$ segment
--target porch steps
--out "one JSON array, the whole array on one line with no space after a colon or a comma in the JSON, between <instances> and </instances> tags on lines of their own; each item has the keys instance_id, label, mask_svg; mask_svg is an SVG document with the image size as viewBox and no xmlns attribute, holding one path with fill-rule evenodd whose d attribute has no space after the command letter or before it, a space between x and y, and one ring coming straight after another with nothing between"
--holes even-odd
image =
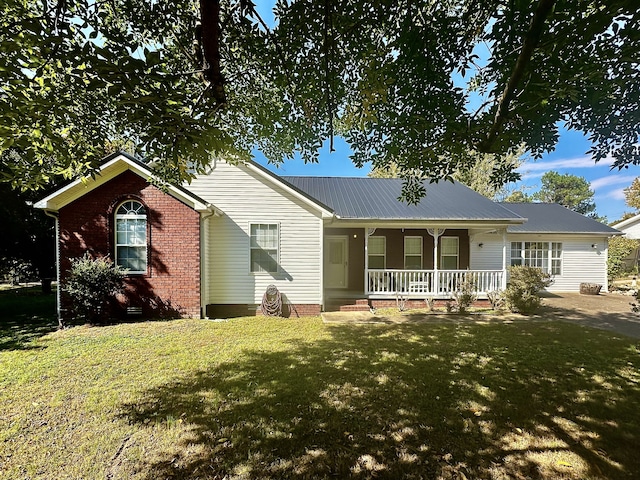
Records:
<instances>
[{"instance_id":1,"label":"porch steps","mask_svg":"<svg viewBox=\"0 0 640 480\"><path fill-rule=\"evenodd\" d=\"M366 312L370 311L370 308L368 299L356 299L355 304L349 304L339 303L335 304L334 310L338 310L344 312Z\"/></svg>"}]
</instances>

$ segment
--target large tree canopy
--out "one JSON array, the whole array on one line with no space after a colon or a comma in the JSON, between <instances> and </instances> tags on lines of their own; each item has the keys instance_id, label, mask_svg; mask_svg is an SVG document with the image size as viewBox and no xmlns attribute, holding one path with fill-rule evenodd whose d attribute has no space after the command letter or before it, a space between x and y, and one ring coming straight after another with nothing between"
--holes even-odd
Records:
<instances>
[{"instance_id":1,"label":"large tree canopy","mask_svg":"<svg viewBox=\"0 0 640 480\"><path fill-rule=\"evenodd\" d=\"M583 177L570 174L560 174L554 171L549 171L542 176L540 190L532 195L533 199L543 202L552 203L556 203L584 215L588 215L597 218L595 212L596 206L593 199L594 193L591 189L588 181Z\"/></svg>"},{"instance_id":2,"label":"large tree canopy","mask_svg":"<svg viewBox=\"0 0 640 480\"><path fill-rule=\"evenodd\" d=\"M417 2L397 0L277 0L275 8L276 24L270 29L259 17L251 0L178 0L166 3L137 0L6 0L0 8L0 148L18 150L22 162L2 165L0 176L25 186L40 185L53 175L73 176L95 167L106 142L121 139L133 143L138 154L157 160L158 174L169 180L182 180L215 155L244 160L257 145L272 162L281 162L298 150L306 161L315 161L321 143L339 133L349 142L356 166L370 160L376 168L395 162L404 170L443 179L470 162L468 151L502 154L523 143L535 157L554 148L560 123L590 135L594 161L611 155L616 167L640 163L639 132L640 79L637 53L640 49L640 14L635 0L457 0ZM506 164L494 171L495 179L513 179L512 165ZM477 59L479 45L489 48L489 59Z\"/></svg>"}]
</instances>

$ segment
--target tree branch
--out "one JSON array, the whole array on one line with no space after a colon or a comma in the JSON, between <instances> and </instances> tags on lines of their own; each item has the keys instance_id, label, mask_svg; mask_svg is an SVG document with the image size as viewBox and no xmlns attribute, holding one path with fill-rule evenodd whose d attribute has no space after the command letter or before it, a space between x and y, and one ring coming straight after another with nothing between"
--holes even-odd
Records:
<instances>
[{"instance_id":1,"label":"tree branch","mask_svg":"<svg viewBox=\"0 0 640 480\"><path fill-rule=\"evenodd\" d=\"M334 109L331 88L330 54L332 49L329 43L329 30L332 29L332 22L330 0L325 0L324 5L324 46L324 60L327 103L327 112L329 116L329 126L330 148L330 152L334 152L334 127L333 123L334 119Z\"/></svg>"},{"instance_id":2,"label":"tree branch","mask_svg":"<svg viewBox=\"0 0 640 480\"><path fill-rule=\"evenodd\" d=\"M221 71L221 65L220 42L221 38L220 17L220 0L200 0L201 24L202 31L201 42L203 57L204 76L212 85L212 94L217 104L226 104L226 96L224 88L225 81Z\"/></svg>"},{"instance_id":3,"label":"tree branch","mask_svg":"<svg viewBox=\"0 0 640 480\"><path fill-rule=\"evenodd\" d=\"M510 77L500 99L493 123L486 137L476 145L478 151L486 153L491 153L491 147L495 142L500 132L501 128L508 116L509 112L509 105L515 94L518 86L531 60L532 54L540 40L544 29L546 20L553 8L557 0L540 0L530 24L519 55Z\"/></svg>"}]
</instances>

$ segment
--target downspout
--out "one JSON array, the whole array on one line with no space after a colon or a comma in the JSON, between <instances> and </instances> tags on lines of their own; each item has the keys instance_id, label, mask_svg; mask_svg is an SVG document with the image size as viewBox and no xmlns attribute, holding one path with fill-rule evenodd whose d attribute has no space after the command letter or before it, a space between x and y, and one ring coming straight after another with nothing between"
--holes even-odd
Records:
<instances>
[{"instance_id":1,"label":"downspout","mask_svg":"<svg viewBox=\"0 0 640 480\"><path fill-rule=\"evenodd\" d=\"M210 207L209 214L201 216L201 237L200 260L201 277L200 286L201 308L201 318L208 318L206 314L206 308L208 301L208 260L209 247L208 246L209 241L208 224L208 220L216 213L214 209Z\"/></svg>"},{"instance_id":2,"label":"downspout","mask_svg":"<svg viewBox=\"0 0 640 480\"><path fill-rule=\"evenodd\" d=\"M55 220L55 252L56 274L56 313L58 322L58 326L60 329L63 328L63 323L61 313L61 294L60 271L60 245L59 222L58 215L50 211L45 209L44 213Z\"/></svg>"}]
</instances>

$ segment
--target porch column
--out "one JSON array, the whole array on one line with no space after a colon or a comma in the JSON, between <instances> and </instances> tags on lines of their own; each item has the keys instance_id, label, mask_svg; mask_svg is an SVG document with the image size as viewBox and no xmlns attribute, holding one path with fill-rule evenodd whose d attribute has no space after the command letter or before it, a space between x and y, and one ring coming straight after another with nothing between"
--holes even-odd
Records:
<instances>
[{"instance_id":1,"label":"porch column","mask_svg":"<svg viewBox=\"0 0 640 480\"><path fill-rule=\"evenodd\" d=\"M369 277L368 254L368 241L369 237L375 233L376 228L364 228L364 266L365 264L364 273L364 293L368 295L370 293L369 284Z\"/></svg>"},{"instance_id":2,"label":"porch column","mask_svg":"<svg viewBox=\"0 0 640 480\"><path fill-rule=\"evenodd\" d=\"M438 239L445 231L438 228L427 228L427 232L434 238L433 260L434 280L434 293L437 295L439 292L439 282L438 259Z\"/></svg>"},{"instance_id":3,"label":"porch column","mask_svg":"<svg viewBox=\"0 0 640 480\"><path fill-rule=\"evenodd\" d=\"M506 289L507 283L507 248L508 244L507 239L507 231L505 227L502 232L502 269L503 273L502 277L501 288L502 290Z\"/></svg>"}]
</instances>

